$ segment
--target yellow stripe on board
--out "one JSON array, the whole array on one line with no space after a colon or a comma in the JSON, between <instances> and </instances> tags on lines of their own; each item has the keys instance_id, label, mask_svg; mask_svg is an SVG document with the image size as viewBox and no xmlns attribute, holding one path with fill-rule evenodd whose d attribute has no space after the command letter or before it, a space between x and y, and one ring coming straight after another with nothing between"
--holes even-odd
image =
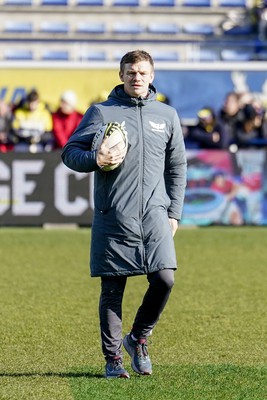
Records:
<instances>
[{"instance_id":1,"label":"yellow stripe on board","mask_svg":"<svg viewBox=\"0 0 267 400\"><path fill-rule=\"evenodd\" d=\"M36 69L32 68L22 69L18 68L6 69L4 68L0 70L0 98L4 98L9 103L14 100L18 100L22 93L28 91L34 87L39 91L41 100L47 102L53 111L58 105L61 93L66 90L73 90L77 93L78 100L77 109L84 113L89 105L96 100L104 100L115 85L120 83L118 74L118 70L108 70L68 69L52 69L40 68Z\"/></svg>"}]
</instances>

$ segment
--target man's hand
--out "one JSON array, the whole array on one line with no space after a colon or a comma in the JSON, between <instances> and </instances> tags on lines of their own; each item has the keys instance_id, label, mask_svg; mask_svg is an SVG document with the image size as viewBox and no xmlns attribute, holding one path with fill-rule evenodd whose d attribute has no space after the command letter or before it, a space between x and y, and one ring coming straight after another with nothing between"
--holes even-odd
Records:
<instances>
[{"instance_id":1,"label":"man's hand","mask_svg":"<svg viewBox=\"0 0 267 400\"><path fill-rule=\"evenodd\" d=\"M178 228L178 221L176 219L170 218L169 217L169 222L171 226L173 236L173 238Z\"/></svg>"},{"instance_id":2,"label":"man's hand","mask_svg":"<svg viewBox=\"0 0 267 400\"><path fill-rule=\"evenodd\" d=\"M127 150L127 146L124 145L126 144L119 144L111 148L108 148L105 144L105 143L107 139L104 139L102 143L97 152L97 156L96 159L97 165L101 168L108 165L114 165L122 163L125 157Z\"/></svg>"}]
</instances>

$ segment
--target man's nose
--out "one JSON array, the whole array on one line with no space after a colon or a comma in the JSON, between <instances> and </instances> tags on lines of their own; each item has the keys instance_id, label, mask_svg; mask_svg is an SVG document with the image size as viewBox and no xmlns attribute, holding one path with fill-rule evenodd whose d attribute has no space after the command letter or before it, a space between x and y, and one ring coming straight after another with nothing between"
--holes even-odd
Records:
<instances>
[{"instance_id":1,"label":"man's nose","mask_svg":"<svg viewBox=\"0 0 267 400\"><path fill-rule=\"evenodd\" d=\"M135 80L139 80L141 78L141 74L138 72L137 71L134 77Z\"/></svg>"}]
</instances>

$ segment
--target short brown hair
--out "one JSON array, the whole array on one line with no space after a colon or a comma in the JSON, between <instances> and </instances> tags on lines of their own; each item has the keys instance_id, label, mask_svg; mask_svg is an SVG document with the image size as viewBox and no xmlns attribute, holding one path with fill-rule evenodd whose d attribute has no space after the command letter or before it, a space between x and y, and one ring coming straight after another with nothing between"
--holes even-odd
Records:
<instances>
[{"instance_id":1,"label":"short brown hair","mask_svg":"<svg viewBox=\"0 0 267 400\"><path fill-rule=\"evenodd\" d=\"M148 61L151 65L154 70L154 62L150 54L143 50L135 50L125 54L122 58L120 62L120 72L123 72L125 64L131 63L132 64L142 61Z\"/></svg>"},{"instance_id":2,"label":"short brown hair","mask_svg":"<svg viewBox=\"0 0 267 400\"><path fill-rule=\"evenodd\" d=\"M27 97L26 99L28 103L34 102L35 101L39 99L39 95L36 89L32 89L29 93L28 91Z\"/></svg>"}]
</instances>

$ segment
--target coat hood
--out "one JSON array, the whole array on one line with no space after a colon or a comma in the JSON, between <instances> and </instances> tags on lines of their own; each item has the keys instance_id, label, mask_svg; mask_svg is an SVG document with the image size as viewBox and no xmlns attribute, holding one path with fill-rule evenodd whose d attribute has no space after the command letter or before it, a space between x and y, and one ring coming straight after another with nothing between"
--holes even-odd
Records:
<instances>
[{"instance_id":1,"label":"coat hood","mask_svg":"<svg viewBox=\"0 0 267 400\"><path fill-rule=\"evenodd\" d=\"M155 100L157 96L157 92L155 87L154 86L150 84L149 87L148 92L148 96L145 98L138 97L140 98L130 97L124 90L124 86L125 85L122 84L118 85L113 89L108 97L110 99L116 99L116 100L121 102L130 104L135 105L139 104L139 106L141 101L143 106L144 105L145 105L151 101Z\"/></svg>"}]
</instances>

